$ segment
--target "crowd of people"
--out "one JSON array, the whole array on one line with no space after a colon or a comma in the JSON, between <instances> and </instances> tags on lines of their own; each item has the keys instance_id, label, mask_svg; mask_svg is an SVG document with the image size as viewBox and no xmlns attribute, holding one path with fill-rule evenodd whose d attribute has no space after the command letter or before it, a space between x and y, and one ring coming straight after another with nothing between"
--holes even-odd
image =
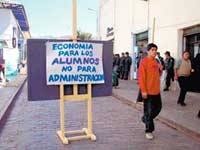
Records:
<instances>
[{"instance_id":1,"label":"crowd of people","mask_svg":"<svg viewBox=\"0 0 200 150\"><path fill-rule=\"evenodd\" d=\"M158 47L154 43L150 43L147 47L147 52L140 51L136 58L138 73L138 78L139 90L138 95L137 102L144 102L144 114L142 120L146 127L145 131L145 135L147 139L153 139L153 134L151 133L155 130L154 123L154 118L160 113L162 106L161 98L160 94L161 86L161 79L163 75L164 81L164 87L162 90L166 92L169 91L172 84L175 80L179 83L180 91L179 96L177 100L177 104L181 106L186 106L185 97L188 91L200 92L200 53L196 55L195 59L191 59L189 51L184 51L181 59L175 61L175 60L171 55L170 51L164 52L165 58L161 57L159 52L157 51ZM119 82L118 83L118 78L126 80L128 79L131 63L132 65L132 60L128 52L124 53L126 54L122 53L120 58L119 54L115 54L113 60L113 86L118 86ZM200 119L200 109L197 115Z\"/></svg>"},{"instance_id":2,"label":"crowd of people","mask_svg":"<svg viewBox=\"0 0 200 150\"><path fill-rule=\"evenodd\" d=\"M163 67L163 71L162 75L164 75L164 87L163 91L169 91L170 89L171 83L177 80L179 84L181 90L179 98L180 99L176 102L182 106L186 106L186 105L183 99L184 99L186 93L185 92L189 91L200 92L200 81L198 77L200 76L200 54L197 54L195 58L191 60L190 58L190 54L188 51L184 51L181 59L175 61L175 60L171 55L169 51L167 51L163 54L165 54L165 59L162 57L161 57L159 52L157 52L157 56L155 57L158 63L162 65ZM137 65L139 69L139 67L140 61L145 57L144 53L141 51L140 50L139 55L137 58ZM141 97L139 93L138 100L139 101L141 101ZM187 89L187 90L185 89L186 87Z\"/></svg>"},{"instance_id":3,"label":"crowd of people","mask_svg":"<svg viewBox=\"0 0 200 150\"><path fill-rule=\"evenodd\" d=\"M200 78L199 80L200 72L200 54L197 54L195 58L191 60L189 51L184 51L180 60L175 61L175 59L171 56L169 51L165 51L165 60L161 57L159 52L157 52L157 45L152 43L148 45L147 50L148 56L144 57L142 52L139 53L138 64L138 78L139 88L140 88L137 101L141 101L141 99L144 103L144 115L142 119L146 126L145 135L147 139L153 139L154 124L153 119L158 115L161 110L162 104L160 94L160 76L162 76L164 70L166 72L165 83L164 91L169 91L171 84L174 80L177 80L179 84L180 90L179 96L177 102L181 106L186 106L185 99L186 93L189 91L195 91L200 92ZM200 119L200 109L197 115Z\"/></svg>"},{"instance_id":4,"label":"crowd of people","mask_svg":"<svg viewBox=\"0 0 200 150\"><path fill-rule=\"evenodd\" d=\"M118 78L125 80L128 80L129 78L130 70L132 62L132 58L130 57L128 52L122 52L121 54L121 58L119 54L114 54L113 59L113 86L117 87L119 85Z\"/></svg>"}]
</instances>

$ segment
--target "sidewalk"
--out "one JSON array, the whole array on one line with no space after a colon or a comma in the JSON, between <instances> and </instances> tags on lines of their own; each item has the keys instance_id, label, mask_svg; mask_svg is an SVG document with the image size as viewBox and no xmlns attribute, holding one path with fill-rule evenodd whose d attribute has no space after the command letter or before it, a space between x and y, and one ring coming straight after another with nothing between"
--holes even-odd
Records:
<instances>
[{"instance_id":1,"label":"sidewalk","mask_svg":"<svg viewBox=\"0 0 200 150\"><path fill-rule=\"evenodd\" d=\"M3 120L4 119L6 119L6 117L11 108L11 106L14 102L14 101L19 93L20 91L20 90L25 82L26 78L26 75L19 75L12 81L8 82L6 86L5 87L1 85L0 86L0 126L4 123Z\"/></svg>"},{"instance_id":2,"label":"sidewalk","mask_svg":"<svg viewBox=\"0 0 200 150\"><path fill-rule=\"evenodd\" d=\"M178 130L183 132L188 135L200 141L200 119L197 118L197 114L200 108L200 93L193 93L191 92L187 93L186 97L186 101L185 101L187 105L186 107L182 107L179 105L177 105L177 99L179 94L179 90L178 87L176 91L161 92L162 101L163 103L163 107L161 112L158 118L160 121ZM138 93L138 86L136 82L137 81L134 81L120 80L119 87L116 89L113 88L113 95L120 100L129 105L131 105L138 109L138 110L143 111L142 105L137 103L136 102L137 97Z\"/></svg>"},{"instance_id":3,"label":"sidewalk","mask_svg":"<svg viewBox=\"0 0 200 150\"><path fill-rule=\"evenodd\" d=\"M154 133L155 137L153 141L145 139L144 134L144 125L140 119L142 113L131 107L122 103L112 96L102 97L96 97L92 99L93 103L93 129L94 133L97 137L97 141L95 142L88 140L75 141L70 143L69 145L63 145L55 132L60 128L60 121L59 102L58 100L42 101L27 101L27 84L25 84L19 96L16 100L15 106L7 120L5 125L0 135L0 149L5 150L67 150L133 150L199 150L200 143L181 133L155 120L156 128ZM68 102L65 106L65 124L66 130L80 129L87 126L87 107L85 102Z\"/></svg>"}]
</instances>

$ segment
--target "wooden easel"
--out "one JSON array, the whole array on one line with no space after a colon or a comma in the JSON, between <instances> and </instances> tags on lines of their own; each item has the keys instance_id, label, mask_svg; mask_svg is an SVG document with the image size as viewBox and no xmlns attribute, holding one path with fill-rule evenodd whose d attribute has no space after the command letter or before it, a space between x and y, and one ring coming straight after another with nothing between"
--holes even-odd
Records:
<instances>
[{"instance_id":1,"label":"wooden easel","mask_svg":"<svg viewBox=\"0 0 200 150\"><path fill-rule=\"evenodd\" d=\"M69 141L71 141L85 139L90 139L93 141L97 140L96 139L96 136L93 134L92 129L92 95L91 88L92 90L91 84L88 84L87 87L87 94L78 94L78 85L76 84L77 85L73 85L73 95L64 95L64 85L60 85L60 129L57 133L61 140L63 144L69 144ZM87 101L87 106L88 126L87 128L82 128L82 130L66 131L65 132L65 127L64 123L65 121L64 112L65 108L64 107L64 103L69 101ZM71 137L67 137L66 133L67 134L86 134L84 135Z\"/></svg>"},{"instance_id":2,"label":"wooden easel","mask_svg":"<svg viewBox=\"0 0 200 150\"><path fill-rule=\"evenodd\" d=\"M97 140L96 139L96 136L93 134L92 129L92 89L91 84L87 84L87 94L78 94L78 85L76 84L74 85L73 86L73 95L64 95L64 85L60 85L60 129L57 133L64 145L65 144L69 144L69 141L85 139L90 139L93 141ZM87 107L88 127L86 128L82 128L82 130L66 131L65 132L65 127L64 123L65 121L64 112L65 108L64 107L64 103L69 101L87 101ZM73 0L73 23L73 42L77 42L77 5L77 0ZM67 134L84 134L86 135L78 136L67 137Z\"/></svg>"}]
</instances>

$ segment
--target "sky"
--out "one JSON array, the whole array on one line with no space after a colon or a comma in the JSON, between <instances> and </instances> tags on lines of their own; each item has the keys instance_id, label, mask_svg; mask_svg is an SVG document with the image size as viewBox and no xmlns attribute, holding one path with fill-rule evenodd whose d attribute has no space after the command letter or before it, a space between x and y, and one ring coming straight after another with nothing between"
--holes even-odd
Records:
<instances>
[{"instance_id":1,"label":"sky","mask_svg":"<svg viewBox=\"0 0 200 150\"><path fill-rule=\"evenodd\" d=\"M28 19L30 28L31 35L34 37L43 36L47 36L60 37L68 35L72 35L72 0L14 0L24 5ZM79 29L83 32L87 32L92 33L93 36L96 36L97 24L96 25L97 21L98 1L100 0L77 0L77 21L78 23L77 28ZM94 10L88 10L88 8L92 9Z\"/></svg>"}]
</instances>

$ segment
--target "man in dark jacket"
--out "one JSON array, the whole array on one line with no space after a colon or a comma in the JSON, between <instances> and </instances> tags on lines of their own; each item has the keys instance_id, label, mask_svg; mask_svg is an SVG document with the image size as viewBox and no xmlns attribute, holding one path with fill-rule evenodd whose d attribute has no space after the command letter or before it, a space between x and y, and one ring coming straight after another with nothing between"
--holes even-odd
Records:
<instances>
[{"instance_id":1,"label":"man in dark jacket","mask_svg":"<svg viewBox=\"0 0 200 150\"><path fill-rule=\"evenodd\" d=\"M200 53L198 53L192 62L192 67L190 79L190 90L194 92L200 92L200 77L199 79L200 75Z\"/></svg>"},{"instance_id":2,"label":"man in dark jacket","mask_svg":"<svg viewBox=\"0 0 200 150\"><path fill-rule=\"evenodd\" d=\"M121 54L119 67L120 77L122 80L124 78L125 66L125 54L122 52Z\"/></svg>"},{"instance_id":3,"label":"man in dark jacket","mask_svg":"<svg viewBox=\"0 0 200 150\"><path fill-rule=\"evenodd\" d=\"M138 52L140 53L139 54L136 58L137 65L137 69L139 69L139 67L140 63L145 56L142 50ZM136 102L142 102L143 100L141 90L139 89L137 98ZM138 73L137 74L138 76Z\"/></svg>"},{"instance_id":4,"label":"man in dark jacket","mask_svg":"<svg viewBox=\"0 0 200 150\"><path fill-rule=\"evenodd\" d=\"M128 52L126 52L125 55L125 70L124 74L125 72L124 76L124 80L128 80L129 74L130 73L130 69L132 62L132 58L130 57Z\"/></svg>"},{"instance_id":5,"label":"man in dark jacket","mask_svg":"<svg viewBox=\"0 0 200 150\"><path fill-rule=\"evenodd\" d=\"M113 63L113 70L117 73L117 77L119 77L120 71L119 73L120 68L119 70L120 62L120 58L119 54L114 54Z\"/></svg>"},{"instance_id":6,"label":"man in dark jacket","mask_svg":"<svg viewBox=\"0 0 200 150\"><path fill-rule=\"evenodd\" d=\"M160 56L160 52L157 52L157 56L159 60L158 60L161 65L163 66L163 70L165 70L165 65L163 57Z\"/></svg>"},{"instance_id":7,"label":"man in dark jacket","mask_svg":"<svg viewBox=\"0 0 200 150\"><path fill-rule=\"evenodd\" d=\"M168 51L166 51L165 54L166 59L165 60L165 69L167 74L166 79L166 84L164 90L164 91L168 91L171 84L170 85L171 80L174 81L174 58L170 56L170 52Z\"/></svg>"}]
</instances>

